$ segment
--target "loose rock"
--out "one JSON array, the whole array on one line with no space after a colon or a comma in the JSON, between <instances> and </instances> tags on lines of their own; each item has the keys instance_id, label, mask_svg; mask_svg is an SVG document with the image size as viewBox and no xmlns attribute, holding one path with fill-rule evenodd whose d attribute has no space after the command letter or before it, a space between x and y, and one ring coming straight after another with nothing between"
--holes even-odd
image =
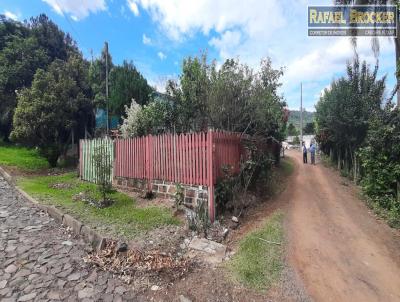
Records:
<instances>
[{"instance_id":1,"label":"loose rock","mask_svg":"<svg viewBox=\"0 0 400 302\"><path fill-rule=\"evenodd\" d=\"M161 288L160 287L156 285L152 285L154 286L151 286L151 290L153 291L157 291Z\"/></svg>"},{"instance_id":2,"label":"loose rock","mask_svg":"<svg viewBox=\"0 0 400 302\"><path fill-rule=\"evenodd\" d=\"M12 264L8 266L5 270L6 273L10 273L11 274L17 271L17 267L13 264Z\"/></svg>"}]
</instances>

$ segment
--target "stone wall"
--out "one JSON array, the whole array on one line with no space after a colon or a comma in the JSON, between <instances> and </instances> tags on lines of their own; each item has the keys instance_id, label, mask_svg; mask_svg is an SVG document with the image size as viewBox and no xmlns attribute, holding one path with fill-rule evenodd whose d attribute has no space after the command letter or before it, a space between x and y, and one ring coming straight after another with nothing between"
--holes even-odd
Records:
<instances>
[{"instance_id":1,"label":"stone wall","mask_svg":"<svg viewBox=\"0 0 400 302\"><path fill-rule=\"evenodd\" d=\"M208 201L208 186L201 186L180 184L183 190L184 202L185 206L192 208L196 208L199 204L203 202L207 205ZM159 180L152 180L152 192L158 197L164 198L173 199L177 190L177 184L172 182L165 181ZM114 185L121 188L131 190L138 192L146 191L147 187L147 181L142 179L136 179L120 177L114 177Z\"/></svg>"}]
</instances>

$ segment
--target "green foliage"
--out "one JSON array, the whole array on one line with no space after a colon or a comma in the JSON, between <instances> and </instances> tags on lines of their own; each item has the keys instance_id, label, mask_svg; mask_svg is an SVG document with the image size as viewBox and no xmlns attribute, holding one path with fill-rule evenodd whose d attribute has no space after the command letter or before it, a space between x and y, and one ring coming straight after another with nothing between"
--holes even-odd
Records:
<instances>
[{"instance_id":1,"label":"green foliage","mask_svg":"<svg viewBox=\"0 0 400 302\"><path fill-rule=\"evenodd\" d=\"M291 122L299 132L300 126L300 110L290 110L289 115L288 121L289 125ZM314 112L304 111L303 112L303 125L310 123L314 121L315 114Z\"/></svg>"},{"instance_id":2,"label":"green foliage","mask_svg":"<svg viewBox=\"0 0 400 302\"><path fill-rule=\"evenodd\" d=\"M110 73L110 111L120 116L123 115L125 106L131 104L133 98L137 104L144 105L148 103L152 88L148 84L146 80L135 67L132 62L128 62L124 61L122 66L115 66Z\"/></svg>"},{"instance_id":3,"label":"green foliage","mask_svg":"<svg viewBox=\"0 0 400 302\"><path fill-rule=\"evenodd\" d=\"M233 174L230 166L223 167L224 176L220 179L219 179L215 188L215 198L217 213L222 213L226 210L232 211L235 215L240 216L245 207L249 205L249 199L248 192L251 191L256 194L258 189L262 188L263 192L268 185L272 174L271 170L273 161L270 154L266 153L263 149L259 149L253 144L251 143L246 146L251 154L251 158L241 163L240 170L237 176Z\"/></svg>"},{"instance_id":4,"label":"green foliage","mask_svg":"<svg viewBox=\"0 0 400 302\"><path fill-rule=\"evenodd\" d=\"M184 190L183 186L179 183L177 183L176 186L176 191L174 195L174 197L175 205L176 209L180 209L179 208L184 202Z\"/></svg>"},{"instance_id":5,"label":"green foliage","mask_svg":"<svg viewBox=\"0 0 400 302\"><path fill-rule=\"evenodd\" d=\"M287 128L287 132L288 136L296 136L300 133L299 132L296 128L293 123L290 123L288 127Z\"/></svg>"},{"instance_id":6,"label":"green foliage","mask_svg":"<svg viewBox=\"0 0 400 302\"><path fill-rule=\"evenodd\" d=\"M170 102L161 100L162 101L153 101L148 104L143 106L139 114L138 119L138 126L139 124L137 135L157 134L162 133L168 130L172 129L173 125L174 114L175 114L173 106Z\"/></svg>"},{"instance_id":7,"label":"green foliage","mask_svg":"<svg viewBox=\"0 0 400 302\"><path fill-rule=\"evenodd\" d=\"M17 92L21 91L25 88L30 86L37 69L46 69L51 62L56 59L66 60L69 52L79 53L73 41L69 35L65 35L57 26L44 15L40 16L33 18L28 22L23 23L7 19L3 16L0 16L0 135L6 138L7 140L12 128L12 121L15 108L17 104L16 97Z\"/></svg>"},{"instance_id":8,"label":"green foliage","mask_svg":"<svg viewBox=\"0 0 400 302\"><path fill-rule=\"evenodd\" d=\"M48 168L48 163L45 158L42 157L36 149L30 149L23 147L13 145L9 144L0 144L0 165L16 167L22 170L27 171L35 171L42 170Z\"/></svg>"},{"instance_id":9,"label":"green foliage","mask_svg":"<svg viewBox=\"0 0 400 302\"><path fill-rule=\"evenodd\" d=\"M88 84L87 73L87 67L84 61L80 55L71 54L67 62L56 59L49 67L47 71L40 69L36 72L31 88L24 88L18 95L18 106L15 111L14 120L14 128L12 132L12 139L23 142L30 145L39 147L51 166L55 166L60 155L66 152L66 144L70 138L72 130L77 131L78 128L82 128L86 123L86 119L91 115L92 107L90 99L90 88Z\"/></svg>"},{"instance_id":10,"label":"green foliage","mask_svg":"<svg viewBox=\"0 0 400 302\"><path fill-rule=\"evenodd\" d=\"M176 132L205 131L209 128L246 133L252 135L260 135L264 137L273 137L280 141L284 139L286 128L285 103L277 91L280 86L279 81L283 73L281 69L273 69L271 61L267 59L261 62L260 71L255 72L246 65L232 59L228 60L217 70L215 62L208 64L206 56L184 59L182 73L179 82L169 81L166 88L166 94L158 98L153 97L149 104L143 106L139 109L135 104L125 110L127 114L122 127L125 137L168 132Z\"/></svg>"},{"instance_id":11,"label":"green foliage","mask_svg":"<svg viewBox=\"0 0 400 302\"><path fill-rule=\"evenodd\" d=\"M379 214L387 219L391 226L400 226L400 115L399 107L394 109L392 104L388 103L383 109L381 107L385 85L385 77L379 80L376 78L378 66L371 72L365 62L360 66L357 60L352 65L348 65L348 76L333 82L330 90L326 90L317 105L316 119L318 126L317 138L325 154L329 155L330 161L337 162L342 176L353 176L355 181L361 180L361 184L369 205Z\"/></svg>"},{"instance_id":12,"label":"green foliage","mask_svg":"<svg viewBox=\"0 0 400 302\"><path fill-rule=\"evenodd\" d=\"M272 136L280 140L283 136L282 131L286 122L284 118L284 102L277 92L280 85L279 80L283 73L281 69L273 69L271 61L267 59L262 61L259 72L255 72L245 64L241 64L238 60L229 59L217 70L215 61L208 65L206 55L199 58L189 58L184 60L182 73L179 84L175 82L169 82L166 90L170 98L174 102L175 114L173 121L177 132L197 131L205 130L209 127L222 130L242 132L254 135Z\"/></svg>"},{"instance_id":13,"label":"green foliage","mask_svg":"<svg viewBox=\"0 0 400 302\"><path fill-rule=\"evenodd\" d=\"M99 204L100 207L105 207L110 205L112 201L108 198L108 194L111 192L112 186L112 162L110 158L109 150L103 147L98 147L94 150L93 157L93 161L95 164L94 174L96 175L95 182L101 195L101 201Z\"/></svg>"},{"instance_id":14,"label":"green foliage","mask_svg":"<svg viewBox=\"0 0 400 302\"><path fill-rule=\"evenodd\" d=\"M104 47L101 54L100 58L96 59L90 64L89 71L89 81L93 92L94 98L94 105L98 108L106 108L106 57L107 57L108 69L108 76L110 76L110 72L113 67L112 58L109 52L107 55L105 47Z\"/></svg>"},{"instance_id":15,"label":"green foliage","mask_svg":"<svg viewBox=\"0 0 400 302\"><path fill-rule=\"evenodd\" d=\"M342 77L332 82L330 89L326 89L320 99L316 106L316 120L318 127L317 139L323 152L327 154L333 152L340 168L344 166L348 173L354 165L355 161L355 153L360 147L364 141L368 130L368 120L379 110L383 99L383 95L385 88L385 76L381 79L377 79L378 65L372 71L364 61L361 65L356 57L352 64L347 64L347 77Z\"/></svg>"},{"instance_id":16,"label":"green foliage","mask_svg":"<svg viewBox=\"0 0 400 302\"><path fill-rule=\"evenodd\" d=\"M400 108L393 109L392 106L388 105L370 120L370 126L366 140L365 146L361 148L358 154L362 164L363 176L361 183L364 191L370 198L382 208L391 212L392 220L396 217L400 222L400 194L399 190L400 176Z\"/></svg>"},{"instance_id":17,"label":"green foliage","mask_svg":"<svg viewBox=\"0 0 400 302\"><path fill-rule=\"evenodd\" d=\"M227 267L232 275L233 279L248 287L261 291L266 291L279 280L284 266L283 262L284 242L284 233L282 225L283 217L283 213L277 213L270 217L262 228L247 235L240 241L238 250L232 259L227 263Z\"/></svg>"},{"instance_id":18,"label":"green foliage","mask_svg":"<svg viewBox=\"0 0 400 302\"><path fill-rule=\"evenodd\" d=\"M210 221L209 219L207 207L206 208L207 203L203 201L200 201L200 202L196 208L194 213L187 215L188 225L190 230L195 231L200 234L201 232L206 238L207 236L207 231L210 226Z\"/></svg>"},{"instance_id":19,"label":"green foliage","mask_svg":"<svg viewBox=\"0 0 400 302\"><path fill-rule=\"evenodd\" d=\"M122 236L131 239L143 234L147 231L166 225L178 225L180 221L173 217L171 212L167 209L159 207L135 207L135 200L124 194L116 191L110 192L110 198L114 201L111 206L104 208L99 208L91 206L85 203L73 200L73 197L81 192L90 192L95 196L97 192L95 184L81 181L72 173L62 174L64 175L52 176L44 176L32 178L23 178L18 181L18 185L25 191L36 198L42 203L53 205L60 207L66 212L76 217L85 224L94 227L110 236ZM54 188L53 185L62 183L71 185L62 189Z\"/></svg>"},{"instance_id":20,"label":"green foliage","mask_svg":"<svg viewBox=\"0 0 400 302\"><path fill-rule=\"evenodd\" d=\"M139 105L133 100L130 107L125 107L126 113L126 117L123 118L123 123L121 127L121 132L125 138L129 137L142 136L150 134L157 134L173 130L174 120L176 113L172 103L164 99L152 99L149 104L142 106Z\"/></svg>"},{"instance_id":21,"label":"green foliage","mask_svg":"<svg viewBox=\"0 0 400 302\"><path fill-rule=\"evenodd\" d=\"M303 134L307 135L311 134L315 134L315 126L314 122L310 122L308 123L307 123L303 129Z\"/></svg>"}]
</instances>

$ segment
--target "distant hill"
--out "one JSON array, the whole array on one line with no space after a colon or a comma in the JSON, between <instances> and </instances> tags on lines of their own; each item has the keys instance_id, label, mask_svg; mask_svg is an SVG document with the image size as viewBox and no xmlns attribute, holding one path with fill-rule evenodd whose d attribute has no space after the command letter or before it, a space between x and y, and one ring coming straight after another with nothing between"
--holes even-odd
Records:
<instances>
[{"instance_id":1,"label":"distant hill","mask_svg":"<svg viewBox=\"0 0 400 302\"><path fill-rule=\"evenodd\" d=\"M300 110L290 110L290 111L288 122L288 126L291 122L297 129L300 129ZM315 113L313 112L303 111L303 127L304 127L306 123L313 122Z\"/></svg>"}]
</instances>

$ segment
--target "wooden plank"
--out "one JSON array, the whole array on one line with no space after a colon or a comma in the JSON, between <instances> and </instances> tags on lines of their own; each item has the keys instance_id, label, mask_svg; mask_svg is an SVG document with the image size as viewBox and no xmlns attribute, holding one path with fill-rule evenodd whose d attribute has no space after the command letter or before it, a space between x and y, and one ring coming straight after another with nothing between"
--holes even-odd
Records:
<instances>
[{"instance_id":1,"label":"wooden plank","mask_svg":"<svg viewBox=\"0 0 400 302\"><path fill-rule=\"evenodd\" d=\"M214 190L213 169L213 131L209 130L207 135L207 139L208 143L207 147L208 173L207 177L208 179L208 212L211 223L213 223L215 218L214 215Z\"/></svg>"},{"instance_id":2,"label":"wooden plank","mask_svg":"<svg viewBox=\"0 0 400 302\"><path fill-rule=\"evenodd\" d=\"M188 136L186 133L184 136L184 150L185 166L184 164L185 170L184 183L189 184L189 169L188 164L189 166L188 151Z\"/></svg>"},{"instance_id":3,"label":"wooden plank","mask_svg":"<svg viewBox=\"0 0 400 302\"><path fill-rule=\"evenodd\" d=\"M199 158L198 147L199 145L198 140L199 136L197 132L194 137L194 148L195 154L194 152L195 164L195 183L198 184L199 184L199 168L198 170Z\"/></svg>"},{"instance_id":4,"label":"wooden plank","mask_svg":"<svg viewBox=\"0 0 400 302\"><path fill-rule=\"evenodd\" d=\"M192 136L192 133L189 133L188 136L188 145L187 149L188 157L188 175L189 183L192 184L192 167L193 169L192 160L192 144L191 140Z\"/></svg>"},{"instance_id":5,"label":"wooden plank","mask_svg":"<svg viewBox=\"0 0 400 302\"><path fill-rule=\"evenodd\" d=\"M170 134L166 134L167 153L167 180L170 181L171 181L171 149L170 138Z\"/></svg>"}]
</instances>

